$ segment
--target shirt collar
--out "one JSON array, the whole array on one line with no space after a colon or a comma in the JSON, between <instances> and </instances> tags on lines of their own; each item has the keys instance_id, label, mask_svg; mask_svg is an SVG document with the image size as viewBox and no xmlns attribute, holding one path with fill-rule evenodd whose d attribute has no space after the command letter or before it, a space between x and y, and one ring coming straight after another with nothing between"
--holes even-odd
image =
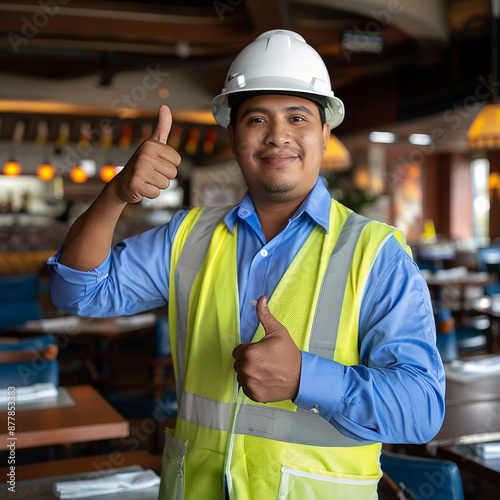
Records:
<instances>
[{"instance_id":1,"label":"shirt collar","mask_svg":"<svg viewBox=\"0 0 500 500\"><path fill-rule=\"evenodd\" d=\"M319 176L316 183L297 211L290 220L298 218L304 213L308 214L315 222L323 227L328 234L329 226L330 211L331 201L331 197L322 179ZM224 220L229 230L233 233L234 226L238 219L245 219L256 214L256 210L248 190L241 202L227 213Z\"/></svg>"}]
</instances>

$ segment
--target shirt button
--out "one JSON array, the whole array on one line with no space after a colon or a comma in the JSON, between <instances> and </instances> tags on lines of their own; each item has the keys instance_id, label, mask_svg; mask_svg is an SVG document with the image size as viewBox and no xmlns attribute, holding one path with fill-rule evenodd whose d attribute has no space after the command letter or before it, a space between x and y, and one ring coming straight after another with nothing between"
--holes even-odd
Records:
<instances>
[{"instance_id":1,"label":"shirt button","mask_svg":"<svg viewBox=\"0 0 500 500\"><path fill-rule=\"evenodd\" d=\"M243 213L246 214L249 212L246 210L244 210Z\"/></svg>"},{"instance_id":2,"label":"shirt button","mask_svg":"<svg viewBox=\"0 0 500 500\"><path fill-rule=\"evenodd\" d=\"M249 303L251 307L254 307L256 305L257 301L258 300L252 299L251 299Z\"/></svg>"},{"instance_id":3,"label":"shirt button","mask_svg":"<svg viewBox=\"0 0 500 500\"><path fill-rule=\"evenodd\" d=\"M317 413L319 413L319 409L318 405L314 405L314 406L310 408L310 411L313 413L319 414Z\"/></svg>"},{"instance_id":4,"label":"shirt button","mask_svg":"<svg viewBox=\"0 0 500 500\"><path fill-rule=\"evenodd\" d=\"M266 257L268 255L268 251L266 249L262 249L260 253L262 257Z\"/></svg>"}]
</instances>

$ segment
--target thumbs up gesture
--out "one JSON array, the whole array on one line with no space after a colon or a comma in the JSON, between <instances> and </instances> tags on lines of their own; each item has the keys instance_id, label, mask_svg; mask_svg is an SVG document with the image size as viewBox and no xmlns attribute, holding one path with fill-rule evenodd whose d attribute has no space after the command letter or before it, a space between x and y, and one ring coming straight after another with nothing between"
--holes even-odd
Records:
<instances>
[{"instance_id":1,"label":"thumbs up gesture","mask_svg":"<svg viewBox=\"0 0 500 500\"><path fill-rule=\"evenodd\" d=\"M158 124L150 139L143 142L130 159L122 170L111 182L114 186L116 194L121 201L127 203L136 203L141 201L143 197L154 199L158 197L162 191L170 186L170 181L177 176L177 167L181 161L181 157L174 149L166 144L172 123L172 117L170 109L166 105L162 105L159 111Z\"/></svg>"},{"instance_id":2,"label":"thumbs up gesture","mask_svg":"<svg viewBox=\"0 0 500 500\"><path fill-rule=\"evenodd\" d=\"M234 368L237 374L237 379L245 394L251 399L257 402L270 402L294 399L297 395L300 381L301 361L301 353L287 330L270 312L267 305L267 296L261 296L257 304L257 315L265 330L265 336L257 343L242 343L234 349L233 355L235 359Z\"/></svg>"}]
</instances>

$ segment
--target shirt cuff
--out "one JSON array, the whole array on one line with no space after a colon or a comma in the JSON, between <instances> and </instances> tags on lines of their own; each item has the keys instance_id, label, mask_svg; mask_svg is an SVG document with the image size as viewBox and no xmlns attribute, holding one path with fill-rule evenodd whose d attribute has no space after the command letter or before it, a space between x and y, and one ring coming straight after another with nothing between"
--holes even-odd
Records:
<instances>
[{"instance_id":1,"label":"shirt cuff","mask_svg":"<svg viewBox=\"0 0 500 500\"><path fill-rule=\"evenodd\" d=\"M310 353L302 351L302 359L299 392L294 402L297 406L315 413L319 413L325 420L330 420L334 413L340 408L343 395L344 366L335 361L326 359Z\"/></svg>"},{"instance_id":2,"label":"shirt cuff","mask_svg":"<svg viewBox=\"0 0 500 500\"><path fill-rule=\"evenodd\" d=\"M59 262L59 258L62 250L62 244L58 251L54 257L49 258L47 262L48 268L51 274L57 274L65 281L72 284L83 285L91 285L97 283L108 276L111 265L111 250L109 253L105 261L96 268L89 271L81 271L70 268Z\"/></svg>"}]
</instances>

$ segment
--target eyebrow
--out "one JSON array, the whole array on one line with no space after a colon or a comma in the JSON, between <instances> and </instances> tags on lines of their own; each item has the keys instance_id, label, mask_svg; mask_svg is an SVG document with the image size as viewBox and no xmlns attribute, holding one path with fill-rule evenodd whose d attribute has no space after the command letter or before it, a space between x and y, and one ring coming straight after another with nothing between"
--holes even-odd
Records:
<instances>
[{"instance_id":1,"label":"eyebrow","mask_svg":"<svg viewBox=\"0 0 500 500\"><path fill-rule=\"evenodd\" d=\"M241 119L242 119L246 116L252 113L258 113L269 114L269 109L260 107L252 107L248 109L242 114ZM313 117L313 113L305 106L300 105L298 106L292 106L284 108L284 111L287 112L301 111L307 113Z\"/></svg>"}]
</instances>

